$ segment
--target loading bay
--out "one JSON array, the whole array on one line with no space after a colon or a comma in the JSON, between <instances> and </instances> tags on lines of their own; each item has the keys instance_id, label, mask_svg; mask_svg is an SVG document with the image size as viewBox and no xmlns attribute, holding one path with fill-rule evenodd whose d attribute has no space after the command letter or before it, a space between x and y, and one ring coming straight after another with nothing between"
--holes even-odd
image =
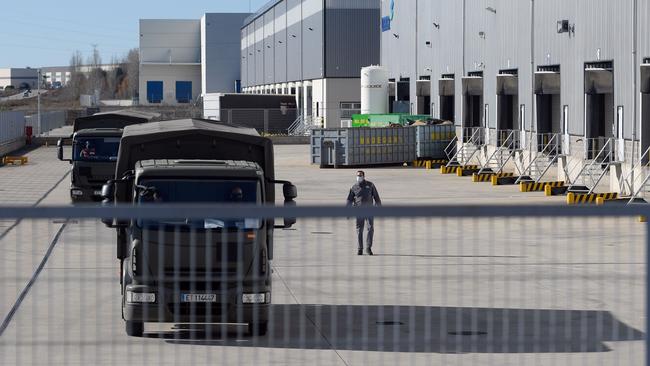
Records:
<instances>
[{"instance_id":1,"label":"loading bay","mask_svg":"<svg viewBox=\"0 0 650 366\"><path fill-rule=\"evenodd\" d=\"M376 222L375 257L357 256L353 220L300 220L294 230L276 232L273 305L269 335L259 338L240 336L236 326L213 329L211 339L205 337L206 329L148 324L144 338L127 338L120 314L120 294L114 232L95 220L59 221L0 221L0 275L3 284L0 288L0 364L78 365L99 364L255 364L300 365L497 364L501 365L546 364L640 364L644 356L645 226L630 218L565 220L560 217L540 220L517 217L485 219L381 219ZM543 193L522 193L514 186L492 186L432 170L396 167L366 170L367 178L377 185L385 205L420 205L563 204L565 197L545 197ZM0 167L0 202L6 205L68 205L69 165L56 159L56 148L42 147L28 152L29 165ZM299 205L343 204L355 177L355 170L321 170L307 163L308 146L276 146L276 176L293 181L299 188Z\"/></svg>"}]
</instances>

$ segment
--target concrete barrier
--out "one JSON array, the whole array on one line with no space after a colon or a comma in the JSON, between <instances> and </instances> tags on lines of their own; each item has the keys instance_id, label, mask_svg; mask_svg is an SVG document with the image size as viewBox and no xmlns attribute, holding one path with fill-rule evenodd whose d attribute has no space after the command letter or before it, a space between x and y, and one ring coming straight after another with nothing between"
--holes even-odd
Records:
<instances>
[{"instance_id":1,"label":"concrete barrier","mask_svg":"<svg viewBox=\"0 0 650 366\"><path fill-rule=\"evenodd\" d=\"M618 193L610 193L588 194L579 194L571 192L567 195L567 205L586 204L596 204L599 199L601 200L602 204L604 204L604 201L609 201L618 199Z\"/></svg>"}]
</instances>

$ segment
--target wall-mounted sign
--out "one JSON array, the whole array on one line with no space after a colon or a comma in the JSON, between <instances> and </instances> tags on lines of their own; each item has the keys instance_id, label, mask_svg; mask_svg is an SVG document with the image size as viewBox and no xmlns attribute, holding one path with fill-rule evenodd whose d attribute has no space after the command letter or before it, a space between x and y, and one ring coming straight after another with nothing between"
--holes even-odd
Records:
<instances>
[{"instance_id":1,"label":"wall-mounted sign","mask_svg":"<svg viewBox=\"0 0 650 366\"><path fill-rule=\"evenodd\" d=\"M386 17L382 17L381 25L382 29L382 32L385 32L390 30L391 28L391 20L389 16L384 16Z\"/></svg>"}]
</instances>

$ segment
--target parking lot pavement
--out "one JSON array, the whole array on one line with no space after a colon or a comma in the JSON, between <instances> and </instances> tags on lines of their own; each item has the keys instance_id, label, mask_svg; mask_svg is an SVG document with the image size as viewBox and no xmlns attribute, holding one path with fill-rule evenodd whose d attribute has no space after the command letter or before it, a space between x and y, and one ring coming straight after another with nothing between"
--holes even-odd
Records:
<instances>
[{"instance_id":1,"label":"parking lot pavement","mask_svg":"<svg viewBox=\"0 0 650 366\"><path fill-rule=\"evenodd\" d=\"M541 364L640 364L644 354L644 226L630 219L567 220L560 217L540 220L513 217L509 219L453 219L377 220L375 257L357 256L353 222L348 220L300 220L293 230L278 230L275 234L275 257L273 263L273 305L269 335L257 339L237 334L238 327L192 327L188 330L170 325L147 325L145 338L127 338L120 315L120 301L114 232L91 220L67 223L41 273L23 299L0 339L0 364L100 365L105 364L179 364L372 365L491 364L506 365ZM434 171L405 168L367 169L368 179L376 183L386 204L477 203L549 203L542 195L519 193L515 187L496 187L474 183L467 178L443 176ZM308 165L306 146L277 146L277 179L291 179L299 188L299 204L343 204L350 186L354 183L354 170L321 170ZM1 252L3 298L21 293L63 224L52 221L39 223L24 222L0 243L14 252ZM67 181L57 186L42 203L67 201Z\"/></svg>"},{"instance_id":2,"label":"parking lot pavement","mask_svg":"<svg viewBox=\"0 0 650 366\"><path fill-rule=\"evenodd\" d=\"M7 165L0 168L0 204L5 205L32 205L36 204L46 196L48 192L56 186L67 174L70 168L69 163L58 161L56 148L52 147L40 147L25 154L29 159L29 163L22 166Z\"/></svg>"},{"instance_id":3,"label":"parking lot pavement","mask_svg":"<svg viewBox=\"0 0 650 366\"><path fill-rule=\"evenodd\" d=\"M556 204L565 202L565 197L544 197L544 192L528 193L520 193L518 186L493 186L489 183L473 183L470 177L458 177L454 175L441 175L438 170L419 169L408 167L383 167L381 168L360 168L366 172L367 179L376 184L384 204L394 205L405 204L450 204L454 205L465 204L477 205L504 204ZM350 187L355 183L357 168L339 169L323 169L309 164L309 145L289 145L285 146L276 146L276 177L295 181L299 190L299 204L344 204Z\"/></svg>"}]
</instances>

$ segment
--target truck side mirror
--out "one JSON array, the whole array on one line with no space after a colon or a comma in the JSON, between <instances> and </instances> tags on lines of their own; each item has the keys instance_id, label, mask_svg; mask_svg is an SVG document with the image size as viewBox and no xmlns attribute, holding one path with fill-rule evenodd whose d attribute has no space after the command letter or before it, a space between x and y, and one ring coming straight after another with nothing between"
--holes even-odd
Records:
<instances>
[{"instance_id":1,"label":"truck side mirror","mask_svg":"<svg viewBox=\"0 0 650 366\"><path fill-rule=\"evenodd\" d=\"M101 195L103 199L102 203L102 207L108 207L112 205L115 200L115 191L116 185L123 181L110 180L103 185ZM120 221L114 218L107 218L105 217L100 220L106 227L111 228L124 228L128 226L128 222Z\"/></svg>"},{"instance_id":2,"label":"truck side mirror","mask_svg":"<svg viewBox=\"0 0 650 366\"><path fill-rule=\"evenodd\" d=\"M297 220L295 217L284 217L284 228L287 229L291 228L292 226L296 224ZM294 207L296 206L296 202L292 200L286 200L284 204L285 207Z\"/></svg>"},{"instance_id":3,"label":"truck side mirror","mask_svg":"<svg viewBox=\"0 0 650 366\"><path fill-rule=\"evenodd\" d=\"M57 156L58 160L62 161L66 161L70 162L73 160L71 159L64 159L64 151L65 140L63 139L59 139L57 142Z\"/></svg>"},{"instance_id":4,"label":"truck side mirror","mask_svg":"<svg viewBox=\"0 0 650 366\"><path fill-rule=\"evenodd\" d=\"M298 194L296 186L290 183L285 183L283 186L283 194L286 202L287 201L293 201L297 198Z\"/></svg>"}]
</instances>

